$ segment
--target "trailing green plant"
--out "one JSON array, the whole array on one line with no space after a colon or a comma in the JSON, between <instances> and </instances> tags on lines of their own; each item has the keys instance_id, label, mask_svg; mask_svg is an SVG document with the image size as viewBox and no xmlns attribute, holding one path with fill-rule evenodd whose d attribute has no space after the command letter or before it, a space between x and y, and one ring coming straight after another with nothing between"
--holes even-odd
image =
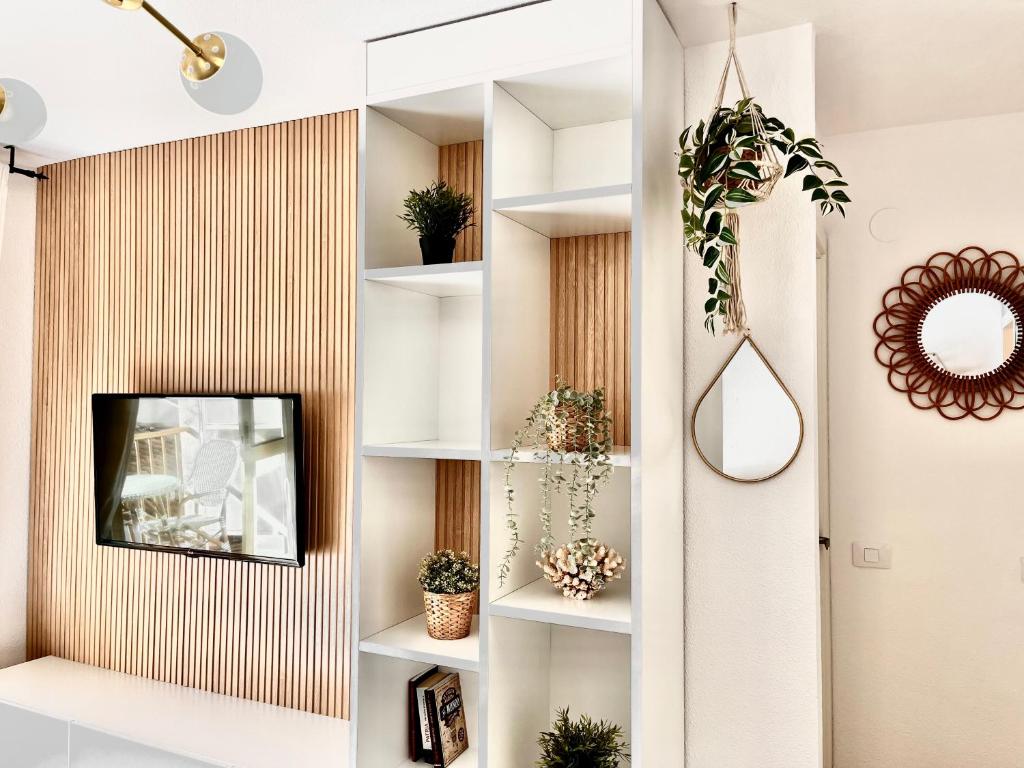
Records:
<instances>
[{"instance_id":1,"label":"trailing green plant","mask_svg":"<svg viewBox=\"0 0 1024 768\"><path fill-rule=\"evenodd\" d=\"M743 98L733 107L719 107L710 119L686 128L680 136L678 172L684 188L683 217L686 242L713 274L709 277L705 327L714 334L716 318L726 315L730 299L730 275L723 256L727 246L737 246L737 235L727 224L723 211L732 211L759 201L768 195L783 168L785 177L804 171L803 186L825 215L837 211L845 217L844 205L852 201L846 190L847 184L837 166L823 157L819 142L813 137L797 140L794 131L777 118L765 116L761 106L749 98ZM774 156L773 149L781 154L782 167L765 171Z\"/></svg>"},{"instance_id":2,"label":"trailing green plant","mask_svg":"<svg viewBox=\"0 0 1024 768\"><path fill-rule=\"evenodd\" d=\"M480 575L479 566L472 563L466 552L458 553L452 550L441 550L428 555L421 561L418 578L420 584L424 591L436 594L461 594L475 591L479 586Z\"/></svg>"},{"instance_id":3,"label":"trailing green plant","mask_svg":"<svg viewBox=\"0 0 1024 768\"><path fill-rule=\"evenodd\" d=\"M541 557L557 546L552 530L552 506L555 493L566 493L569 505L569 537L571 542L579 542L583 553L590 557L594 555L594 541L591 534L595 516L594 503L597 494L611 477L612 423L611 414L606 411L605 393L601 387L591 392L577 391L556 378L556 388L544 394L533 406L523 425L516 433L505 465L504 488L506 503L506 526L509 532L510 544L499 566L499 584L503 584L510 574L511 564L523 545L514 504L513 473L520 450L527 448L534 452L542 466L540 482L541 506L539 511L542 533L534 551Z\"/></svg>"},{"instance_id":4,"label":"trailing green plant","mask_svg":"<svg viewBox=\"0 0 1024 768\"><path fill-rule=\"evenodd\" d=\"M473 199L471 195L458 192L450 187L441 179L422 190L412 190L404 200L404 213L398 217L406 223L407 227L418 232L421 237L432 239L441 239L454 238L465 229L472 226L473 208Z\"/></svg>"},{"instance_id":5,"label":"trailing green plant","mask_svg":"<svg viewBox=\"0 0 1024 768\"><path fill-rule=\"evenodd\" d=\"M569 718L569 709L565 708L558 711L552 730L540 734L538 741L541 751L541 757L536 763L537 768L618 768L623 760L630 762L629 746L625 739L621 726L605 721L596 722L584 714L577 721Z\"/></svg>"}]
</instances>

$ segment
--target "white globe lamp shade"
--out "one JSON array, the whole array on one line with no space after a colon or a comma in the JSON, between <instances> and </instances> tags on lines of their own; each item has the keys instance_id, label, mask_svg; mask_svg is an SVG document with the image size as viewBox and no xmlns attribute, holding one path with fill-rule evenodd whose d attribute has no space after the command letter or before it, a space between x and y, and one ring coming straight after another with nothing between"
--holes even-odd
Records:
<instances>
[{"instance_id":1,"label":"white globe lamp shade","mask_svg":"<svg viewBox=\"0 0 1024 768\"><path fill-rule=\"evenodd\" d=\"M245 111L257 101L262 90L263 76L261 64L254 50L240 38L224 32L210 32L194 38L196 44L222 62L209 73L202 71L208 64L186 52L183 58L180 77L186 92L197 104L207 110L218 114L231 115Z\"/></svg>"},{"instance_id":2,"label":"white globe lamp shade","mask_svg":"<svg viewBox=\"0 0 1024 768\"><path fill-rule=\"evenodd\" d=\"M12 78L0 78L0 102L3 106L0 110L0 145L22 146L36 138L46 124L47 112L44 101L37 91L26 83Z\"/></svg>"}]
</instances>

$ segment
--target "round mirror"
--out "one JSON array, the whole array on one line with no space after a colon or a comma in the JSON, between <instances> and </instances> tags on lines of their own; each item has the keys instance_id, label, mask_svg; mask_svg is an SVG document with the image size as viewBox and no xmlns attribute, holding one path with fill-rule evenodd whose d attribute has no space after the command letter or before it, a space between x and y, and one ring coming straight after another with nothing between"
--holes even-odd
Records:
<instances>
[{"instance_id":1,"label":"round mirror","mask_svg":"<svg viewBox=\"0 0 1024 768\"><path fill-rule=\"evenodd\" d=\"M802 442L803 430L802 418L798 406L780 379L751 339L747 337L742 341L698 402L693 414L692 435L699 454L707 465L726 478L743 482L754 482L771 478L783 471L795 458Z\"/></svg>"},{"instance_id":2,"label":"round mirror","mask_svg":"<svg viewBox=\"0 0 1024 768\"><path fill-rule=\"evenodd\" d=\"M978 292L963 292L946 297L931 307L925 316L920 329L920 344L925 357L938 369L961 376L980 376L993 372L1009 360L1017 346L1020 331L1018 320L1010 305L989 294Z\"/></svg>"}]
</instances>

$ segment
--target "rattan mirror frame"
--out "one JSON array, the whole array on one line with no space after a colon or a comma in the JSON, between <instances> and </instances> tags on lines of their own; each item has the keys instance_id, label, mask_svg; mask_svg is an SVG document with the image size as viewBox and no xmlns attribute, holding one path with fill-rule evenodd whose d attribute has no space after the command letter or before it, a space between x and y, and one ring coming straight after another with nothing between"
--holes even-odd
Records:
<instances>
[{"instance_id":1,"label":"rattan mirror frame","mask_svg":"<svg viewBox=\"0 0 1024 768\"><path fill-rule=\"evenodd\" d=\"M958 252L937 252L923 264L912 266L902 273L899 284L887 290L882 299L882 311L875 317L873 328L878 339L874 356L887 371L888 382L896 391L904 393L915 408L936 411L946 419L955 421L970 417L984 421L995 419L1005 410L1024 410L1024 361L1021 320L1024 316L1024 269L1015 255L1007 251L988 252L977 246L969 246ZM925 353L920 340L924 318L934 306L945 299L960 293L985 293L1009 306L1017 321L1017 338L1012 352L998 368L986 374L966 375L952 373L937 366Z\"/></svg>"}]
</instances>

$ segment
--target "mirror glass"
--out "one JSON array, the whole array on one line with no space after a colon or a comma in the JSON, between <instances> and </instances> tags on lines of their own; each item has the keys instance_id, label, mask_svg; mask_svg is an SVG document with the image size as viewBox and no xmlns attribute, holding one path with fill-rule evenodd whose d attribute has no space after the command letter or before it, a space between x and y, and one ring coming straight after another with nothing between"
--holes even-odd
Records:
<instances>
[{"instance_id":1,"label":"mirror glass","mask_svg":"<svg viewBox=\"0 0 1024 768\"><path fill-rule=\"evenodd\" d=\"M923 352L936 367L951 373L966 376L977 376L992 372L1008 360L1016 346L1019 330L1016 318L1009 305L991 295L978 292L965 292L950 296L940 301L928 311L922 324L920 339Z\"/></svg>"},{"instance_id":2,"label":"mirror glass","mask_svg":"<svg viewBox=\"0 0 1024 768\"><path fill-rule=\"evenodd\" d=\"M744 338L717 378L698 402L693 417L693 436L699 452L706 463L717 472L730 479L749 482L768 479L785 469L796 456L802 441L802 421L798 406L750 338Z\"/></svg>"}]
</instances>

